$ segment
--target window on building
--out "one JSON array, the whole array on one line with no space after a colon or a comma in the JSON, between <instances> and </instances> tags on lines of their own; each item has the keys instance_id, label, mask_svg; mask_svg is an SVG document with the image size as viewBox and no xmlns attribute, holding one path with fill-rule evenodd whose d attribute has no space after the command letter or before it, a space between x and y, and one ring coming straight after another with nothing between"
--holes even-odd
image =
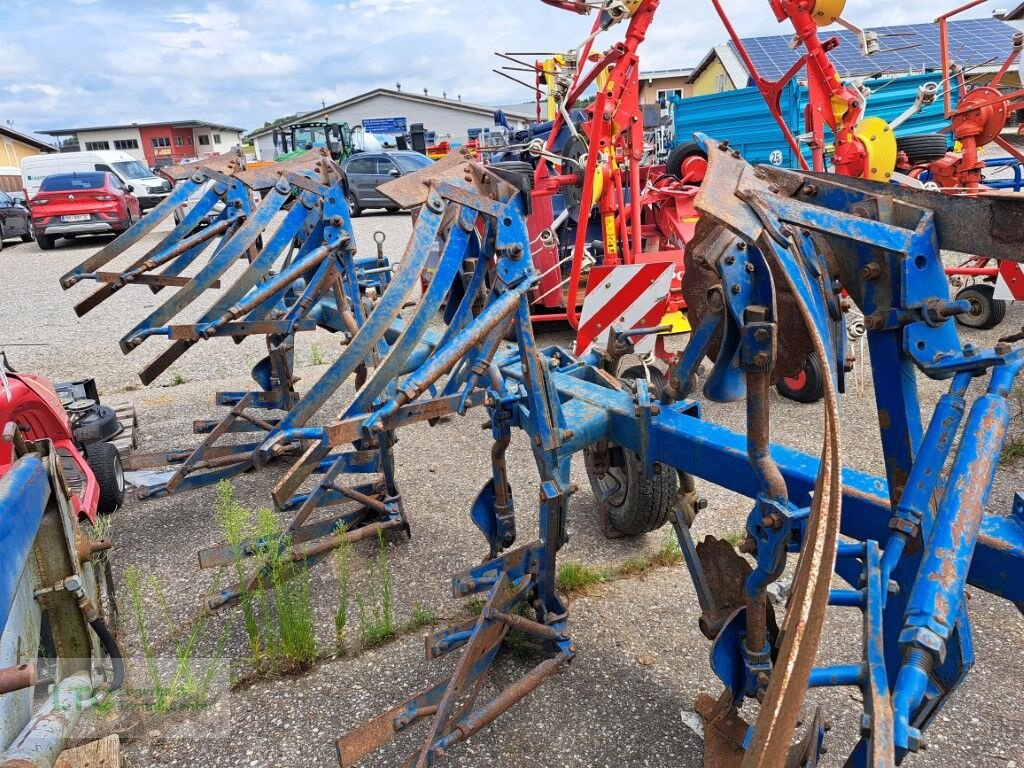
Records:
<instances>
[{"instance_id":1,"label":"window on building","mask_svg":"<svg viewBox=\"0 0 1024 768\"><path fill-rule=\"evenodd\" d=\"M108 150L110 149L110 145L109 141L88 141L84 143L86 151L95 151Z\"/></svg>"},{"instance_id":2,"label":"window on building","mask_svg":"<svg viewBox=\"0 0 1024 768\"><path fill-rule=\"evenodd\" d=\"M684 98L682 89L661 89L657 91L657 98L658 102L668 104L670 96L674 96L680 99Z\"/></svg>"},{"instance_id":3,"label":"window on building","mask_svg":"<svg viewBox=\"0 0 1024 768\"><path fill-rule=\"evenodd\" d=\"M155 148L165 148L171 146L170 137L155 137L151 139L152 146Z\"/></svg>"},{"instance_id":4,"label":"window on building","mask_svg":"<svg viewBox=\"0 0 1024 768\"><path fill-rule=\"evenodd\" d=\"M198 135L198 141L199 145L204 146L208 146L210 143L210 137L207 135Z\"/></svg>"},{"instance_id":5,"label":"window on building","mask_svg":"<svg viewBox=\"0 0 1024 768\"><path fill-rule=\"evenodd\" d=\"M191 135L187 136L186 137L186 142L188 146L192 146L193 144L193 139Z\"/></svg>"},{"instance_id":6,"label":"window on building","mask_svg":"<svg viewBox=\"0 0 1024 768\"><path fill-rule=\"evenodd\" d=\"M727 76L725 73L721 73L716 76L716 93L724 93L727 89Z\"/></svg>"},{"instance_id":7,"label":"window on building","mask_svg":"<svg viewBox=\"0 0 1024 768\"><path fill-rule=\"evenodd\" d=\"M182 147L184 143L183 141L183 137L179 135L175 137L175 145L178 147Z\"/></svg>"},{"instance_id":8,"label":"window on building","mask_svg":"<svg viewBox=\"0 0 1024 768\"><path fill-rule=\"evenodd\" d=\"M136 139L122 139L120 140L114 140L114 148L118 150L125 150L136 149L140 148Z\"/></svg>"},{"instance_id":9,"label":"window on building","mask_svg":"<svg viewBox=\"0 0 1024 768\"><path fill-rule=\"evenodd\" d=\"M216 144L221 144L222 142L221 135L219 134L213 134L213 143Z\"/></svg>"}]
</instances>

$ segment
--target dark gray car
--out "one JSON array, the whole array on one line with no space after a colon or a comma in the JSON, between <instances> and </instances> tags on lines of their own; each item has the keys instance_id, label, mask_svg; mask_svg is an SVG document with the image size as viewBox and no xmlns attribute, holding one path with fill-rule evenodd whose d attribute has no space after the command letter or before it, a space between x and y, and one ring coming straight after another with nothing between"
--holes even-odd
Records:
<instances>
[{"instance_id":1,"label":"dark gray car","mask_svg":"<svg viewBox=\"0 0 1024 768\"><path fill-rule=\"evenodd\" d=\"M410 173L431 165L433 161L421 154L411 151L394 151L390 152L369 152L359 153L349 158L345 166L349 188L348 201L351 215L358 216L366 208L385 208L389 210L398 210L393 202L376 188L381 185L404 174Z\"/></svg>"},{"instance_id":2,"label":"dark gray car","mask_svg":"<svg viewBox=\"0 0 1024 768\"><path fill-rule=\"evenodd\" d=\"M0 249L3 249L3 240L7 238L20 237L23 242L32 242L31 221L28 209L16 202L4 191L0 190Z\"/></svg>"}]
</instances>

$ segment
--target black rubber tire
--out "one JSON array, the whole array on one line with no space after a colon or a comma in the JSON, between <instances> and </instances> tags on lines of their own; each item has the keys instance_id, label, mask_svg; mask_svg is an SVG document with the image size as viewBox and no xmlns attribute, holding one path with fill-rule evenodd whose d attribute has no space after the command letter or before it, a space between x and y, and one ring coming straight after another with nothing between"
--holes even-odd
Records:
<instances>
[{"instance_id":1,"label":"black rubber tire","mask_svg":"<svg viewBox=\"0 0 1024 768\"><path fill-rule=\"evenodd\" d=\"M86 461L96 477L100 492L97 510L99 514L107 515L113 513L121 506L125 494L123 466L117 449L113 444L105 442L98 442L86 446L85 451Z\"/></svg>"},{"instance_id":2,"label":"black rubber tire","mask_svg":"<svg viewBox=\"0 0 1024 768\"><path fill-rule=\"evenodd\" d=\"M657 530L670 521L678 489L678 474L673 468L656 463L653 477L647 478L642 477L640 457L617 446L608 446L608 452L617 452L621 465L610 468L603 477L597 474L594 463L595 453L593 448L585 451L585 462L592 489L599 502L607 506L608 521L615 530L625 535L640 535ZM620 489L610 495L605 488L609 474Z\"/></svg>"},{"instance_id":3,"label":"black rubber tire","mask_svg":"<svg viewBox=\"0 0 1024 768\"><path fill-rule=\"evenodd\" d=\"M54 236L37 233L34 237L39 248L44 251L48 251L54 248L56 238Z\"/></svg>"},{"instance_id":4,"label":"black rubber tire","mask_svg":"<svg viewBox=\"0 0 1024 768\"><path fill-rule=\"evenodd\" d=\"M986 283L976 283L965 287L956 294L956 300L966 300L971 302L972 308L970 312L956 315L956 321L963 326L983 330L994 328L1004 319L1007 311L1007 302L994 297L994 286Z\"/></svg>"},{"instance_id":5,"label":"black rubber tire","mask_svg":"<svg viewBox=\"0 0 1024 768\"><path fill-rule=\"evenodd\" d=\"M912 136L908 136L897 139L897 146L898 150L905 152L911 165L917 165L929 163L945 157L947 151L947 137L943 134L931 133Z\"/></svg>"},{"instance_id":6,"label":"black rubber tire","mask_svg":"<svg viewBox=\"0 0 1024 768\"><path fill-rule=\"evenodd\" d=\"M354 193L350 191L347 196L347 201L351 218L352 217L358 217L362 215L362 210Z\"/></svg>"},{"instance_id":7,"label":"black rubber tire","mask_svg":"<svg viewBox=\"0 0 1024 768\"><path fill-rule=\"evenodd\" d=\"M776 385L778 393L788 399L801 403L812 403L820 401L824 396L824 376L816 357L809 356L802 372L796 377L779 380Z\"/></svg>"},{"instance_id":8,"label":"black rubber tire","mask_svg":"<svg viewBox=\"0 0 1024 768\"><path fill-rule=\"evenodd\" d=\"M646 373L643 365L635 365L624 370L618 374L618 378L623 381L628 380L647 379L649 375L649 387L652 398L660 399L661 394L667 386L667 380L663 372L659 369L653 366L648 366Z\"/></svg>"},{"instance_id":9,"label":"black rubber tire","mask_svg":"<svg viewBox=\"0 0 1024 768\"><path fill-rule=\"evenodd\" d=\"M107 406L100 404L95 406L85 415L77 419L73 434L74 438L79 444L86 445L112 439L120 433L121 426L114 410Z\"/></svg>"},{"instance_id":10,"label":"black rubber tire","mask_svg":"<svg viewBox=\"0 0 1024 768\"><path fill-rule=\"evenodd\" d=\"M34 239L33 227L32 228L31 219L28 223L28 231L24 233L20 236L23 243L31 243Z\"/></svg>"},{"instance_id":11,"label":"black rubber tire","mask_svg":"<svg viewBox=\"0 0 1024 768\"><path fill-rule=\"evenodd\" d=\"M689 143L680 145L672 149L669 154L666 163L666 173L676 179L681 180L682 176L682 164L684 160L691 156L698 155L707 158L707 156L703 149L696 143L691 142Z\"/></svg>"}]
</instances>

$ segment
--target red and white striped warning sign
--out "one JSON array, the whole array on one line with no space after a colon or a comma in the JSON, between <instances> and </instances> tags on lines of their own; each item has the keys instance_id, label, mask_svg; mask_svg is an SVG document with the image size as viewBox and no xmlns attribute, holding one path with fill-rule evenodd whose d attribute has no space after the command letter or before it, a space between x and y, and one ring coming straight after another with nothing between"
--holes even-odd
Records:
<instances>
[{"instance_id":1,"label":"red and white striped warning sign","mask_svg":"<svg viewBox=\"0 0 1024 768\"><path fill-rule=\"evenodd\" d=\"M576 344L576 355L583 355L593 348L606 349L612 327L619 331L657 326L666 312L673 271L673 262L658 262L654 263L610 266L596 266L591 269L581 315ZM654 353L655 336L650 334L633 339L637 354Z\"/></svg>"}]
</instances>

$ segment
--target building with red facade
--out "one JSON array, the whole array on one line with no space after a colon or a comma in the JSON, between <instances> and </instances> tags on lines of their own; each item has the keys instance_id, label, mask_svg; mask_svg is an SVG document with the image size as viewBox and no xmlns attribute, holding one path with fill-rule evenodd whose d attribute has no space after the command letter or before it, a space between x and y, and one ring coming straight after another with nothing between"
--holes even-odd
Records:
<instances>
[{"instance_id":1,"label":"building with red facade","mask_svg":"<svg viewBox=\"0 0 1024 768\"><path fill-rule=\"evenodd\" d=\"M173 122L147 123L133 123L129 125L55 129L38 132L57 137L77 137L79 150L120 150L128 153L151 168L191 161L219 154L241 144L242 129L204 121L188 120Z\"/></svg>"}]
</instances>

